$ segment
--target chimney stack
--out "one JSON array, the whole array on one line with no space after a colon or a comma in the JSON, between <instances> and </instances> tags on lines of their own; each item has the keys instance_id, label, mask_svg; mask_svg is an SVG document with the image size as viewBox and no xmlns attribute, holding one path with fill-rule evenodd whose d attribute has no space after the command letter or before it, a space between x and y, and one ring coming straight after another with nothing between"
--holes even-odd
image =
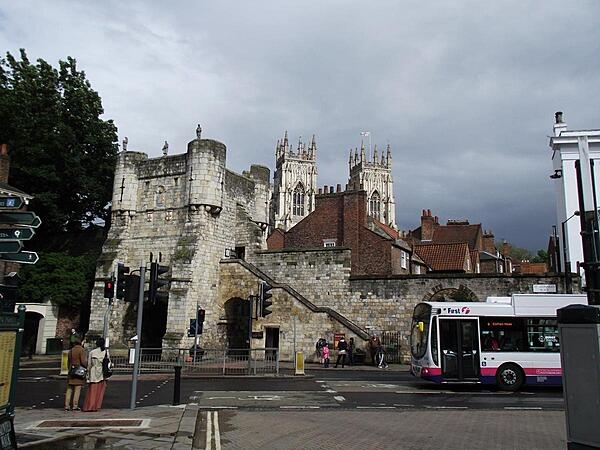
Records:
<instances>
[{"instance_id":1,"label":"chimney stack","mask_svg":"<svg viewBox=\"0 0 600 450\"><path fill-rule=\"evenodd\" d=\"M555 114L554 133L554 134L557 138L562 132L567 130L567 124L563 122L563 112L558 110Z\"/></svg>"}]
</instances>

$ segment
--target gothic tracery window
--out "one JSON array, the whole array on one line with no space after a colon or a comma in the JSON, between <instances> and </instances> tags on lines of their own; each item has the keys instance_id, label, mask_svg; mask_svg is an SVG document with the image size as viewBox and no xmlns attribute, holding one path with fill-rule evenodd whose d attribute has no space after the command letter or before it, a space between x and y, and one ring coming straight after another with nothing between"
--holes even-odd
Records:
<instances>
[{"instance_id":1,"label":"gothic tracery window","mask_svg":"<svg viewBox=\"0 0 600 450\"><path fill-rule=\"evenodd\" d=\"M305 193L304 188L300 182L294 190L293 195L293 215L300 216L304 216L305 212Z\"/></svg>"},{"instance_id":2,"label":"gothic tracery window","mask_svg":"<svg viewBox=\"0 0 600 450\"><path fill-rule=\"evenodd\" d=\"M377 191L375 191L371 196L369 200L369 215L374 218L378 220L380 220L381 215L380 206L381 204L380 197Z\"/></svg>"}]
</instances>

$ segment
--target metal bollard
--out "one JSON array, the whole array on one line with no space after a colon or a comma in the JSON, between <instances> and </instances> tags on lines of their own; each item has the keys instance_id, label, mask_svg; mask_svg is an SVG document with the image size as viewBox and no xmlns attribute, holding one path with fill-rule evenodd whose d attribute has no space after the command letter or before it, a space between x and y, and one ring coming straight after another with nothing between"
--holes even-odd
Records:
<instances>
[{"instance_id":1,"label":"metal bollard","mask_svg":"<svg viewBox=\"0 0 600 450\"><path fill-rule=\"evenodd\" d=\"M180 404L180 396L181 378L182 362L179 357L174 366L175 373L174 386L173 397L173 401L172 405L176 406Z\"/></svg>"}]
</instances>

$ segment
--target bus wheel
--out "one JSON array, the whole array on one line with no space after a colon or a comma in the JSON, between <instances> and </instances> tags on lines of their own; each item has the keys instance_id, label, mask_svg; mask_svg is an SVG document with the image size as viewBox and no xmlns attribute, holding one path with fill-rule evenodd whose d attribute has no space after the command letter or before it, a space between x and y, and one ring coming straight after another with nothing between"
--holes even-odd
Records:
<instances>
[{"instance_id":1,"label":"bus wheel","mask_svg":"<svg viewBox=\"0 0 600 450\"><path fill-rule=\"evenodd\" d=\"M519 390L525 381L523 372L521 368L517 365L513 363L502 364L498 370L496 376L497 383L500 389L507 391L515 391Z\"/></svg>"}]
</instances>

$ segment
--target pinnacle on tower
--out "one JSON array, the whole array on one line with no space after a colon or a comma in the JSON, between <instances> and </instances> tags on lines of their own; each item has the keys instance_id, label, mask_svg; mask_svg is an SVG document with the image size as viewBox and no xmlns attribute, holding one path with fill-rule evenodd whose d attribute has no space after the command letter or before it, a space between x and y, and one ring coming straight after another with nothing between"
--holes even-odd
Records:
<instances>
[{"instance_id":1,"label":"pinnacle on tower","mask_svg":"<svg viewBox=\"0 0 600 450\"><path fill-rule=\"evenodd\" d=\"M392 158L391 153L391 148L389 142L387 146L386 162L386 166L389 167L390 167Z\"/></svg>"}]
</instances>

